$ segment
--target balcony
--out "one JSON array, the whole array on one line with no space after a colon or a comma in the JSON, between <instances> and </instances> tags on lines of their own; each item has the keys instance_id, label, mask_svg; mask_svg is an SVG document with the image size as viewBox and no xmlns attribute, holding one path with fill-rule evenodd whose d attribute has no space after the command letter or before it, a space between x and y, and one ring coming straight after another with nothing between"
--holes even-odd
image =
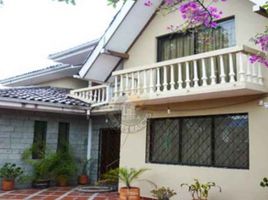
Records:
<instances>
[{"instance_id":1,"label":"balcony","mask_svg":"<svg viewBox=\"0 0 268 200\"><path fill-rule=\"evenodd\" d=\"M79 89L73 90L71 91L69 96L80 100L85 102L91 104L91 107L94 107L104 105L109 103L110 91L109 86L107 85L97 85L99 86L94 86L86 88Z\"/></svg>"},{"instance_id":2,"label":"balcony","mask_svg":"<svg viewBox=\"0 0 268 200\"><path fill-rule=\"evenodd\" d=\"M194 55L156 63L150 65L126 69L113 72L114 84L112 102L118 103L123 102L128 102L148 104L153 104L177 102L210 99L258 94L266 92L267 90L264 84L263 74L265 73L265 67L258 63L252 65L249 61L250 54L262 53L249 47L243 46L241 47L233 47Z\"/></svg>"}]
</instances>

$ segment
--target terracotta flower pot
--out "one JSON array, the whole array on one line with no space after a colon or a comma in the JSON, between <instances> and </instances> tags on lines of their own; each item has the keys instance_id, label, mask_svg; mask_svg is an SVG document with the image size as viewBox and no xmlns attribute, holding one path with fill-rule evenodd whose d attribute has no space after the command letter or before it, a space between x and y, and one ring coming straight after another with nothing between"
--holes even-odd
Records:
<instances>
[{"instance_id":1,"label":"terracotta flower pot","mask_svg":"<svg viewBox=\"0 0 268 200\"><path fill-rule=\"evenodd\" d=\"M81 185L87 185L89 182L89 177L86 175L82 175L78 177L78 183Z\"/></svg>"},{"instance_id":2,"label":"terracotta flower pot","mask_svg":"<svg viewBox=\"0 0 268 200\"><path fill-rule=\"evenodd\" d=\"M57 179L57 185L61 187L65 187L68 186L68 178L65 176L58 176Z\"/></svg>"},{"instance_id":3,"label":"terracotta flower pot","mask_svg":"<svg viewBox=\"0 0 268 200\"><path fill-rule=\"evenodd\" d=\"M14 180L9 180L3 179L2 182L2 190L5 191L9 191L14 189Z\"/></svg>"},{"instance_id":4,"label":"terracotta flower pot","mask_svg":"<svg viewBox=\"0 0 268 200\"><path fill-rule=\"evenodd\" d=\"M136 187L126 188L128 187L121 187L120 190L120 200L140 200L140 189Z\"/></svg>"}]
</instances>

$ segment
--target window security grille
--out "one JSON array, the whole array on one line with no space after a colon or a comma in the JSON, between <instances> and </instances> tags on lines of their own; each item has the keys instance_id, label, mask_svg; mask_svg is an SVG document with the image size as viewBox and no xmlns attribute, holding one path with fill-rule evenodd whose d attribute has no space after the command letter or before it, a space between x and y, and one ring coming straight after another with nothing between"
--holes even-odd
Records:
<instances>
[{"instance_id":1,"label":"window security grille","mask_svg":"<svg viewBox=\"0 0 268 200\"><path fill-rule=\"evenodd\" d=\"M233 168L248 169L249 165L248 114L236 114L234 115L222 115L212 116L190 117L171 118L159 119L150 119L149 121L147 143L147 161L152 163L175 164L199 166L208 166L228 168Z\"/></svg>"}]
</instances>

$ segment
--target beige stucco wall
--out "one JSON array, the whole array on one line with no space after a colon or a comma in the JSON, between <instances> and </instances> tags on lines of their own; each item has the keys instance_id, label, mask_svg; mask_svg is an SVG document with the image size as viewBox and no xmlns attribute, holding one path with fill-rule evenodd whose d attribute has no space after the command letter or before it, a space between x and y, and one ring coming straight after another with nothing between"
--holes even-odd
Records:
<instances>
[{"instance_id":1,"label":"beige stucco wall","mask_svg":"<svg viewBox=\"0 0 268 200\"><path fill-rule=\"evenodd\" d=\"M168 105L171 109L171 114L167 114L167 105L155 106L144 110L136 117L151 113L151 117L189 116L198 115L225 114L245 112L249 114L250 163L250 170L229 169L206 167L196 167L175 165L149 164L145 162L146 146L146 128L131 134L122 129L120 166L134 167L137 168L144 167L152 170L146 172L142 178L151 180L160 186L168 186L176 190L179 194L175 199L192 199L185 189L180 189L180 184L184 182L192 182L193 178L198 178L202 181L215 181L218 185L222 186L223 193L212 192L210 196L210 200L264 200L268 198L268 191L258 185L263 176L268 176L268 158L265 153L268 152L268 125L267 121L268 117L268 110L258 106L258 99L250 100L246 97L241 99L234 99L212 100L204 102L195 102L189 105L186 102L179 105ZM173 24L177 25L180 20L177 11L167 16L156 15L129 51L130 58L124 64L124 68L130 68L155 63L157 49L156 37L163 35L168 33L167 26ZM252 12L252 4L247 0L229 0L225 3L218 4L220 8L224 13L224 17L235 16L236 38L237 45L245 44L252 47L254 45L248 40L257 33L263 31L268 19ZM140 181L135 184L142 187L142 195L149 196L152 188L149 184L143 181ZM122 115L122 123L124 123L124 115ZM268 77L267 70L264 77ZM180 111L182 107L185 111ZM157 109L159 111L151 111Z\"/></svg>"},{"instance_id":2,"label":"beige stucco wall","mask_svg":"<svg viewBox=\"0 0 268 200\"><path fill-rule=\"evenodd\" d=\"M144 31L140 36L132 47L128 52L130 57L125 63L124 68L136 67L154 63L156 62L157 50L157 42L156 37L164 35L171 32L166 28L170 25L179 25L182 21L178 12L174 12L170 14L165 16L160 14L156 15L148 25ZM217 7L224 12L223 18L233 16L235 16L235 21L236 41L237 45L245 44L249 46L253 46L253 43L249 41L255 34L264 30L264 28L268 23L268 19L256 13L252 12L252 8L253 4L248 0L229 0L224 3L218 3Z\"/></svg>"},{"instance_id":3,"label":"beige stucco wall","mask_svg":"<svg viewBox=\"0 0 268 200\"><path fill-rule=\"evenodd\" d=\"M86 81L81 80L73 78L67 77L68 78L64 78L51 81L47 82L44 82L37 85L43 86L47 86L63 88L75 89L84 88L88 86L88 82Z\"/></svg>"},{"instance_id":4,"label":"beige stucco wall","mask_svg":"<svg viewBox=\"0 0 268 200\"><path fill-rule=\"evenodd\" d=\"M263 177L268 175L267 171L268 167L268 158L265 153L268 152L268 125L267 121L268 117L268 110L263 107L258 106L259 97L244 97L242 98L214 100L198 102L185 103L170 105L171 113L167 115L167 105L161 105L142 109L137 116L144 116L144 112L152 118L179 116L211 115L218 114L243 113L248 113L249 119L249 129L250 169L248 170L205 167L182 166L178 165L154 164L146 163L146 127L134 133L126 131L122 128L120 166L139 168L149 168L150 170L143 175L140 179L147 179L154 182L159 186L164 186L173 188L179 194L175 199L191 199L186 189L180 188L180 184L186 182L191 183L195 177L204 182L209 181L214 181L223 188L222 194L212 190L210 196L210 200L266 200L268 196L268 191L259 186L260 181ZM145 181L137 181L134 185L141 187L143 196L150 196L151 185ZM124 123L123 118L121 123Z\"/></svg>"}]
</instances>

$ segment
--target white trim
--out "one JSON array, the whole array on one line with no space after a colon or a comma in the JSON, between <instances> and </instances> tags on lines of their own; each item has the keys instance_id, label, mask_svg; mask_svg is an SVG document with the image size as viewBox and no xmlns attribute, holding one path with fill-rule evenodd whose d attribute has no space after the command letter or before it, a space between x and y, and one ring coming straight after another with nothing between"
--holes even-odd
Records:
<instances>
[{"instance_id":1,"label":"white trim","mask_svg":"<svg viewBox=\"0 0 268 200\"><path fill-rule=\"evenodd\" d=\"M84 78L86 75L88 71L91 66L95 61L101 53L102 50L106 45L110 39L113 35L116 30L120 25L129 11L135 3L135 1L126 1L126 2L122 8L119 12L115 19L111 25L107 30L100 40L99 40L98 44L95 49L90 56L81 70L80 69L79 75Z\"/></svg>"}]
</instances>

